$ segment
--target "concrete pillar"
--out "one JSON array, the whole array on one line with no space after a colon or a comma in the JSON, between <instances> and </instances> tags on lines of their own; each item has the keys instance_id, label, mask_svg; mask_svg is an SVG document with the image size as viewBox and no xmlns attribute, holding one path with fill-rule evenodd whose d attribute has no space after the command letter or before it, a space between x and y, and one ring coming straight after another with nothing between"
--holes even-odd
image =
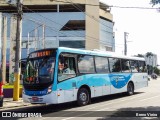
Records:
<instances>
[{"instance_id":1,"label":"concrete pillar","mask_svg":"<svg viewBox=\"0 0 160 120\"><path fill-rule=\"evenodd\" d=\"M99 11L99 0L86 0L86 4L93 4L98 6L92 6L88 5L84 6L86 7L86 24L85 22L86 26L86 36L85 49L99 49L100 47L99 42L100 42L99 38L100 40L100 26Z\"/></svg>"},{"instance_id":2,"label":"concrete pillar","mask_svg":"<svg viewBox=\"0 0 160 120\"><path fill-rule=\"evenodd\" d=\"M15 60L15 55L16 41L16 33L17 23L17 19L16 15L14 15L11 17L10 26L10 58L9 65L10 63L9 68L9 77L10 75L9 79L9 83L12 84L13 84L14 78L14 74Z\"/></svg>"},{"instance_id":3,"label":"concrete pillar","mask_svg":"<svg viewBox=\"0 0 160 120\"><path fill-rule=\"evenodd\" d=\"M7 36L7 17L3 17L3 29L2 34L3 32L2 46L2 66L1 64L2 68L2 82L3 84L6 83L6 50Z\"/></svg>"}]
</instances>

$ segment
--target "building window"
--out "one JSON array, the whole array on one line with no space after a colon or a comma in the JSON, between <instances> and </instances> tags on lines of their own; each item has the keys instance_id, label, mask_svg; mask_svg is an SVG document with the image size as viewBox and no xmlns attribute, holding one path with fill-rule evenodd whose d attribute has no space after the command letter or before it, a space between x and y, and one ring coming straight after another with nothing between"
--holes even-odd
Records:
<instances>
[{"instance_id":1,"label":"building window","mask_svg":"<svg viewBox=\"0 0 160 120\"><path fill-rule=\"evenodd\" d=\"M112 51L112 47L110 47L106 46L105 49L106 47L106 51Z\"/></svg>"},{"instance_id":2,"label":"building window","mask_svg":"<svg viewBox=\"0 0 160 120\"><path fill-rule=\"evenodd\" d=\"M85 48L85 41L59 41L59 46L62 47L76 48Z\"/></svg>"},{"instance_id":3,"label":"building window","mask_svg":"<svg viewBox=\"0 0 160 120\"><path fill-rule=\"evenodd\" d=\"M61 31L64 30L62 31L66 30L64 31L69 30L85 30L85 20L70 20L61 28Z\"/></svg>"}]
</instances>

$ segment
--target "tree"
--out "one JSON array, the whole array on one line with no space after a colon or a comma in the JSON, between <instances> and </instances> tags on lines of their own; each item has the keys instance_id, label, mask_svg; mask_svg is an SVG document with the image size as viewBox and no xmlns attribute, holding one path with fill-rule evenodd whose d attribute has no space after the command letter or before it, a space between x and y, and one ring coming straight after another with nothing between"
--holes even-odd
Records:
<instances>
[{"instance_id":1,"label":"tree","mask_svg":"<svg viewBox=\"0 0 160 120\"><path fill-rule=\"evenodd\" d=\"M155 74L160 75L160 69L159 69L156 67L154 67L154 73L157 73Z\"/></svg>"},{"instance_id":2,"label":"tree","mask_svg":"<svg viewBox=\"0 0 160 120\"><path fill-rule=\"evenodd\" d=\"M141 57L144 58L144 55L140 54L136 55L133 56L137 57Z\"/></svg>"},{"instance_id":3,"label":"tree","mask_svg":"<svg viewBox=\"0 0 160 120\"><path fill-rule=\"evenodd\" d=\"M160 0L151 0L151 4L153 4L153 6L157 4L160 4Z\"/></svg>"},{"instance_id":4,"label":"tree","mask_svg":"<svg viewBox=\"0 0 160 120\"><path fill-rule=\"evenodd\" d=\"M147 52L146 54L146 58L147 57L153 56L153 53L151 52Z\"/></svg>"}]
</instances>

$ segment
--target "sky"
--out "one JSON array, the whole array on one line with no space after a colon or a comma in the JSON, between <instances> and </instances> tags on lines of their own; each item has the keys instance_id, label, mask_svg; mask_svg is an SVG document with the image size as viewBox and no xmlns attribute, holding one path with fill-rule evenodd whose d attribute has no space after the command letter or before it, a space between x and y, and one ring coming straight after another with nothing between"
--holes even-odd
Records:
<instances>
[{"instance_id":1,"label":"sky","mask_svg":"<svg viewBox=\"0 0 160 120\"><path fill-rule=\"evenodd\" d=\"M158 55L158 64L160 64L160 10L158 13L158 10L154 9L139 9L127 8L123 8L111 7L111 12L113 16L114 25L115 39L116 50L114 51L120 54L124 54L124 32L128 32L127 43L127 55L131 55L144 54L148 52L151 52ZM152 8L152 5L150 4L150 0L99 0L109 5L124 7L143 7ZM157 5L153 7L155 8L160 7L160 5Z\"/></svg>"}]
</instances>

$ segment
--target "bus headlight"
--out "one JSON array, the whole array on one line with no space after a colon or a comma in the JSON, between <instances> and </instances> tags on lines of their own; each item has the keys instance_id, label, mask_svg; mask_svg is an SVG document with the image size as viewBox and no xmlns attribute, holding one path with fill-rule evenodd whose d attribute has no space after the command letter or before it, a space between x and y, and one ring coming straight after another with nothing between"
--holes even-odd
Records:
<instances>
[{"instance_id":1,"label":"bus headlight","mask_svg":"<svg viewBox=\"0 0 160 120\"><path fill-rule=\"evenodd\" d=\"M47 94L51 93L52 91L52 86L51 84L48 88Z\"/></svg>"}]
</instances>

